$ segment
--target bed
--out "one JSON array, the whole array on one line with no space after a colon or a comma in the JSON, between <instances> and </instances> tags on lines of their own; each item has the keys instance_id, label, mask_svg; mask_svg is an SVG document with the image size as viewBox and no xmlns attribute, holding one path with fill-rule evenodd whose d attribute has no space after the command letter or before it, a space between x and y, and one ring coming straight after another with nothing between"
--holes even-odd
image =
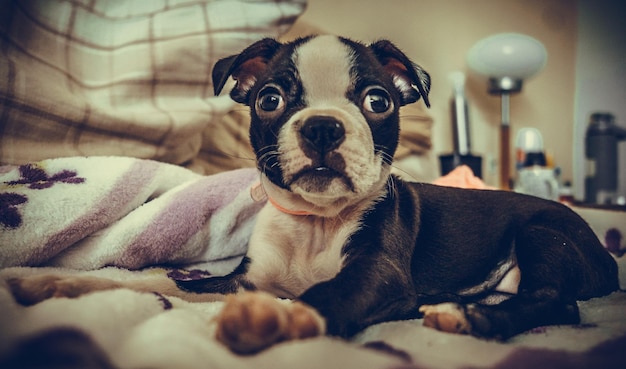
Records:
<instances>
[{"instance_id":1,"label":"bed","mask_svg":"<svg viewBox=\"0 0 626 369\"><path fill-rule=\"evenodd\" d=\"M444 368L623 368L626 364L626 292L619 291L605 297L580 302L582 322L577 325L541 327L502 342L439 332L422 326L421 319L373 325L350 340L325 337L282 343L253 356L237 356L215 341L214 317L221 310L223 295L185 293L177 288L174 281L224 275L241 261L257 212L265 203L250 194L258 179L246 138L247 112L225 96L213 96L209 69L217 59L235 53L253 41L265 36L288 38L320 30L296 22L306 6L306 0L244 1L164 1L138 2L76 1L4 1L0 6L1 53L0 74L0 191L0 367L8 368ZM104 289L72 298L54 298L39 302L21 301L10 292L9 280L18 277L34 278L39 275L64 277L83 276L118 281L121 288ZM423 180L430 179L414 163L427 163L432 119L416 104L403 110L401 146L397 158L402 175ZM456 172L455 185L478 187L478 179ZM626 289L626 257L615 258L620 266L621 287Z\"/></svg>"}]
</instances>

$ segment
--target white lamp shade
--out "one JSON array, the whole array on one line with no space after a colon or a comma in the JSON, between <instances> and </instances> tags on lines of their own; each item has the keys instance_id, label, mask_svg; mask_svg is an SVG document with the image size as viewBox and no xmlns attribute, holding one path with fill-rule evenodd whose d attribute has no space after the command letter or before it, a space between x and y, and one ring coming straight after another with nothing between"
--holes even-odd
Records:
<instances>
[{"instance_id":1,"label":"white lamp shade","mask_svg":"<svg viewBox=\"0 0 626 369\"><path fill-rule=\"evenodd\" d=\"M494 78L510 77L516 79L525 79L530 77L538 72L545 66L547 58L547 51L541 42L529 36L516 33L503 33L487 37L479 41L468 51L467 58L468 64L472 70L482 75Z\"/></svg>"}]
</instances>

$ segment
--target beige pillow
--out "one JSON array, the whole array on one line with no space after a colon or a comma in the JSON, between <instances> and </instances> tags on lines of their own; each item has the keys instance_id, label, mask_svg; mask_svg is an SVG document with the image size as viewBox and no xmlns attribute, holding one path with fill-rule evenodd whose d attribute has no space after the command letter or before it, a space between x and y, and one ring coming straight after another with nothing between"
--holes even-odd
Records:
<instances>
[{"instance_id":1,"label":"beige pillow","mask_svg":"<svg viewBox=\"0 0 626 369\"><path fill-rule=\"evenodd\" d=\"M180 164L192 162L200 150L205 129L233 107L233 102L226 97L213 97L211 75L212 66L220 58L237 53L251 43L263 37L276 37L285 32L305 9L306 0L263 0L147 1L141 0L41 1L11 0L0 4L0 143L0 164L21 164L53 157L92 155L113 155L155 159Z\"/></svg>"}]
</instances>

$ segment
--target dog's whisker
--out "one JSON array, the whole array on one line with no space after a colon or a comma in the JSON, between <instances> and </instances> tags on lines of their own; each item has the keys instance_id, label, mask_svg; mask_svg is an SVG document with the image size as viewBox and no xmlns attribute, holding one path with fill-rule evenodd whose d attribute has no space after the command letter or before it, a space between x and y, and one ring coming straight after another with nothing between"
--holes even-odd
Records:
<instances>
[{"instance_id":1,"label":"dog's whisker","mask_svg":"<svg viewBox=\"0 0 626 369\"><path fill-rule=\"evenodd\" d=\"M405 170L394 164L394 157L390 154L382 150L386 149L386 147L382 145L375 145L375 149L379 150L378 153L383 161L390 164L390 166L410 178L414 181L419 181L419 179L417 178L409 172Z\"/></svg>"},{"instance_id":2,"label":"dog's whisker","mask_svg":"<svg viewBox=\"0 0 626 369\"><path fill-rule=\"evenodd\" d=\"M392 198L396 197L397 191L397 189L394 178L393 176L389 176L386 184L388 189L388 191L390 198Z\"/></svg>"},{"instance_id":3,"label":"dog's whisker","mask_svg":"<svg viewBox=\"0 0 626 369\"><path fill-rule=\"evenodd\" d=\"M280 155L280 152L276 150L270 150L270 147L266 147L261 150L261 151L266 150L264 153L259 156L258 161L261 162L269 162L271 159L276 158ZM276 162L278 161L277 159Z\"/></svg>"},{"instance_id":4,"label":"dog's whisker","mask_svg":"<svg viewBox=\"0 0 626 369\"><path fill-rule=\"evenodd\" d=\"M392 164L391 167L394 168L398 171L410 178L414 181L419 182L420 180L412 174L396 165Z\"/></svg>"},{"instance_id":5,"label":"dog's whisker","mask_svg":"<svg viewBox=\"0 0 626 369\"><path fill-rule=\"evenodd\" d=\"M277 145L268 145L259 150L259 153L261 157L265 156L266 155L279 154Z\"/></svg>"}]
</instances>

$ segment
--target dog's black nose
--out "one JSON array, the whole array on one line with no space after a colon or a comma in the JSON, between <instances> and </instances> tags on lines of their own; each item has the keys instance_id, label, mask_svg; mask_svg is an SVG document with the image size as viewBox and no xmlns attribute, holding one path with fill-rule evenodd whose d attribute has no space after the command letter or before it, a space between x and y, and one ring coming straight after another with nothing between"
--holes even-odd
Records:
<instances>
[{"instance_id":1,"label":"dog's black nose","mask_svg":"<svg viewBox=\"0 0 626 369\"><path fill-rule=\"evenodd\" d=\"M331 117L312 117L307 119L301 129L301 135L310 146L315 150L319 152L328 152L338 147L343 141L345 137L345 130L343 124L339 121Z\"/></svg>"}]
</instances>

